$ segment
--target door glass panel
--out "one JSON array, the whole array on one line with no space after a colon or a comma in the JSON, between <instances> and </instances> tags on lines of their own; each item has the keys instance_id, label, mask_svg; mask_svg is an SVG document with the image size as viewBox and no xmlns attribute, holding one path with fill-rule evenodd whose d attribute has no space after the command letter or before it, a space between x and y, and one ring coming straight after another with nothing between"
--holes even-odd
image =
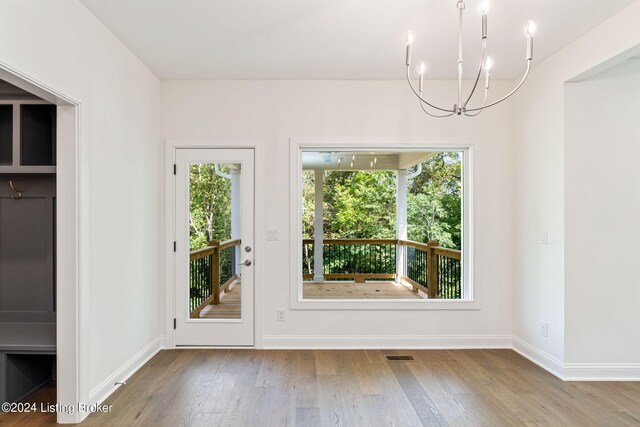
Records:
<instances>
[{"instance_id":1,"label":"door glass panel","mask_svg":"<svg viewBox=\"0 0 640 427\"><path fill-rule=\"evenodd\" d=\"M188 312L191 319L241 319L241 290L239 261L240 239L240 218L239 205L241 164L189 163L189 252Z\"/></svg>"}]
</instances>

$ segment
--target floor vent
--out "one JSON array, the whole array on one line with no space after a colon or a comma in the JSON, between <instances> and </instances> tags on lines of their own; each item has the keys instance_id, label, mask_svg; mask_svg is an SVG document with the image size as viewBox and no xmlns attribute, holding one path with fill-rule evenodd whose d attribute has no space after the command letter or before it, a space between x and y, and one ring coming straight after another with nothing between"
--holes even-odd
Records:
<instances>
[{"instance_id":1,"label":"floor vent","mask_svg":"<svg viewBox=\"0 0 640 427\"><path fill-rule=\"evenodd\" d=\"M408 360L411 361L415 359L411 356L407 355L387 355L386 358L390 361L406 361Z\"/></svg>"}]
</instances>

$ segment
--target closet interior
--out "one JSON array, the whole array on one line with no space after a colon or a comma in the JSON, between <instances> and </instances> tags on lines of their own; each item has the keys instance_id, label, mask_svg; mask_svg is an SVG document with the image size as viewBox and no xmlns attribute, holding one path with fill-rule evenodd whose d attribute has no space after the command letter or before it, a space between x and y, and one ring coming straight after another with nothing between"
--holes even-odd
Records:
<instances>
[{"instance_id":1,"label":"closet interior","mask_svg":"<svg viewBox=\"0 0 640 427\"><path fill-rule=\"evenodd\" d=\"M56 351L56 111L56 106L0 79L0 402L15 402L21 400L34 391L55 381Z\"/></svg>"}]
</instances>

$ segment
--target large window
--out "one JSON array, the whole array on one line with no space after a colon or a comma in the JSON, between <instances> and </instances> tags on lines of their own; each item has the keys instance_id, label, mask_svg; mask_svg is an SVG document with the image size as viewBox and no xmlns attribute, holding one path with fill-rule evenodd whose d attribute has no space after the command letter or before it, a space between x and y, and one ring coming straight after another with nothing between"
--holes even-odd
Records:
<instances>
[{"instance_id":1,"label":"large window","mask_svg":"<svg viewBox=\"0 0 640 427\"><path fill-rule=\"evenodd\" d=\"M468 149L398 150L364 150L303 148L299 151L298 168L299 184L297 188L299 233L297 257L297 301L324 301L339 302L376 300L413 301L469 301L472 297L469 273L468 253L470 220L468 181Z\"/></svg>"}]
</instances>

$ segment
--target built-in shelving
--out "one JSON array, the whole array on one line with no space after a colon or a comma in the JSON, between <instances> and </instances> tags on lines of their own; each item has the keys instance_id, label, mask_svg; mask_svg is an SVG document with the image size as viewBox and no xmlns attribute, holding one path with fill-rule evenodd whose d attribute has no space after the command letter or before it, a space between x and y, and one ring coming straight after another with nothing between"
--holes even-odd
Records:
<instances>
[{"instance_id":1,"label":"built-in shelving","mask_svg":"<svg viewBox=\"0 0 640 427\"><path fill-rule=\"evenodd\" d=\"M40 100L0 100L0 174L55 174L56 170L56 106Z\"/></svg>"}]
</instances>

